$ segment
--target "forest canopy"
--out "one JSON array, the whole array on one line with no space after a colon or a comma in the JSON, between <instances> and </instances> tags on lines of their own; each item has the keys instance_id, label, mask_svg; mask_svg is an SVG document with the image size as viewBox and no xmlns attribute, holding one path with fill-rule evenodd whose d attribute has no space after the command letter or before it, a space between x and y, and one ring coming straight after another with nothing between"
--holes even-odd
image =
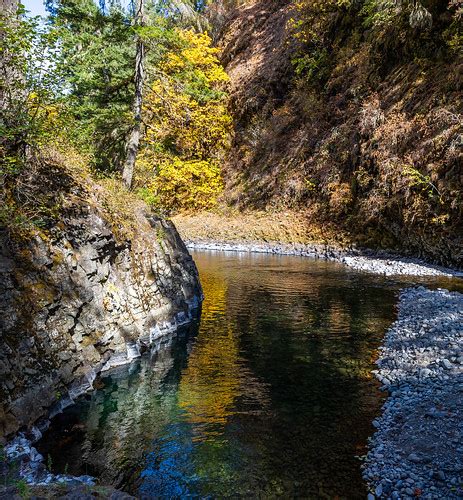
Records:
<instances>
[{"instance_id":1,"label":"forest canopy","mask_svg":"<svg viewBox=\"0 0 463 500\"><path fill-rule=\"evenodd\" d=\"M218 53L205 29L207 24L202 14L204 3L167 0L126 5L117 1L96 3L92 0L48 0L47 5L48 17L44 20L28 17L22 4L13 5L1 18L4 109L1 149L10 177L23 167L32 151L47 147L57 148L65 154L71 150L85 158L97 176L120 176L126 159L128 138L134 125L134 99L137 77L135 70L141 45L143 49L143 80L141 116L140 120L141 140L137 148L137 167L131 188L161 212L177 208L211 207L215 204L222 187L219 163L228 145L231 121L227 111L227 77L218 60ZM137 19L135 10L141 4L143 8L143 20Z\"/></svg>"}]
</instances>

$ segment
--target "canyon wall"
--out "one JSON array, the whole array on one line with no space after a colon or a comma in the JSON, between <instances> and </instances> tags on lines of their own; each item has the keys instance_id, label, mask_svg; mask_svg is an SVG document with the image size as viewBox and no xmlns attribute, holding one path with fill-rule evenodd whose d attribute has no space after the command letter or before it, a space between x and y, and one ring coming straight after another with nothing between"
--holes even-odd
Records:
<instances>
[{"instance_id":1,"label":"canyon wall","mask_svg":"<svg viewBox=\"0 0 463 500\"><path fill-rule=\"evenodd\" d=\"M244 210L284 211L292 209L305 212L306 224L338 237L340 243L396 251L442 264L463 268L463 64L460 29L461 23L447 7L448 2L429 3L433 18L432 28L421 29L410 27L406 10L382 26L368 10L375 2L297 2L289 0L251 1L237 8L230 8L217 36L217 44L222 48L222 60L231 79L231 110L234 117L234 142L224 169L227 203ZM298 11L297 4L307 6Z\"/></svg>"},{"instance_id":2,"label":"canyon wall","mask_svg":"<svg viewBox=\"0 0 463 500\"><path fill-rule=\"evenodd\" d=\"M174 332L177 327L190 321L203 298L196 267L173 224L150 214L146 207L138 206L134 210L131 233L121 234L115 227L102 200L94 195L95 188L59 169L46 167L35 174L34 189L48 189L63 200L57 219L46 229L19 236L4 227L0 232L0 437L4 439L19 430L37 430L47 417L59 411L91 387L98 373L112 366L125 363L138 356L157 338Z\"/></svg>"}]
</instances>

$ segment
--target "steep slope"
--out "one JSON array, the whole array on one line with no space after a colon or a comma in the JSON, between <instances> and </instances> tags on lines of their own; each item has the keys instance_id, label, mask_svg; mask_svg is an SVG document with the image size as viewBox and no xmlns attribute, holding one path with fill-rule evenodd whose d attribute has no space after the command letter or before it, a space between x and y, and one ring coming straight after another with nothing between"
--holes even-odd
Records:
<instances>
[{"instance_id":1,"label":"steep slope","mask_svg":"<svg viewBox=\"0 0 463 500\"><path fill-rule=\"evenodd\" d=\"M287 209L303 210L307 226L323 226L331 233L335 231L343 241L369 247L394 250L449 265L463 267L463 150L462 53L457 22L445 2L434 2L433 25L429 31L410 27L405 12L379 28L370 18L366 8L375 2L352 2L349 7L337 7L350 2L328 2L316 17L310 9L321 2L293 2L289 0L254 1L231 12L217 40L223 51L223 62L231 79L235 134L233 147L225 167L227 202L242 209L282 210ZM304 3L311 6L308 13L294 7Z\"/></svg>"},{"instance_id":2,"label":"steep slope","mask_svg":"<svg viewBox=\"0 0 463 500\"><path fill-rule=\"evenodd\" d=\"M115 185L99 186L84 172L63 166L62 162L50 158L45 161L33 161L25 173L6 182L6 204L16 203L17 212L34 214L36 228L16 223L2 227L0 233L0 440L20 429L31 430L34 425L40 426L40 419L72 403L74 398L91 387L98 372L138 357L158 336L175 331L177 325L189 323L202 298L196 267L173 225L150 214L146 207L122 189L115 191Z\"/></svg>"}]
</instances>

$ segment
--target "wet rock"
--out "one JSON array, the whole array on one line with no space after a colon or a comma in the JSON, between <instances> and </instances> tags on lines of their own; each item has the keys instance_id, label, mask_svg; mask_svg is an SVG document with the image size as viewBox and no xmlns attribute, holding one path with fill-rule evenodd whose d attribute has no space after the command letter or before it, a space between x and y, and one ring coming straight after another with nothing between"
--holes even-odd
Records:
<instances>
[{"instance_id":1,"label":"wet rock","mask_svg":"<svg viewBox=\"0 0 463 500\"><path fill-rule=\"evenodd\" d=\"M23 427L30 428L38 419L61 408L57 400L71 400L91 388L94 377L86 377L94 366L98 371L139 357L139 339L150 332L145 323L149 317L150 324L170 324L170 328L159 328L157 335L173 334L179 325L191 321L190 311L201 303L202 293L195 264L171 222L139 214L140 231L129 241L119 242L99 212L100 207L72 206L61 228L54 228L47 239L37 238L21 242L22 248L12 248L6 234L0 231L0 260L6 264L0 271L0 317L2 336L0 347L0 371L4 371L0 419L0 440ZM160 249L152 224L161 229L165 239Z\"/></svg>"}]
</instances>

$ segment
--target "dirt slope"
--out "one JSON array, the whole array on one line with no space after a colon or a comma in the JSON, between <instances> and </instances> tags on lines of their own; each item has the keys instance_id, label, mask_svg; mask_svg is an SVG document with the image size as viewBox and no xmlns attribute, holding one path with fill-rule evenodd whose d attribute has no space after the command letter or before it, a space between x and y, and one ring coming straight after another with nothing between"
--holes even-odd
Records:
<instances>
[{"instance_id":1,"label":"dirt slope","mask_svg":"<svg viewBox=\"0 0 463 500\"><path fill-rule=\"evenodd\" d=\"M330 14L323 21L323 53L326 57L315 65L315 74L296 74L293 62L305 50L289 31L288 21L295 16L293 2L286 0L252 2L231 12L217 41L223 50L223 61L231 78L232 93L231 106L235 121L234 146L225 165L226 202L241 209L276 210L304 210L311 224L334 226L343 238L364 246L396 250L443 264L463 267L463 105L462 101L463 69L461 50L450 50L446 36L454 21L444 2L436 11L431 31L412 30L406 23L378 32L365 27L367 20L358 8Z\"/></svg>"}]
</instances>

